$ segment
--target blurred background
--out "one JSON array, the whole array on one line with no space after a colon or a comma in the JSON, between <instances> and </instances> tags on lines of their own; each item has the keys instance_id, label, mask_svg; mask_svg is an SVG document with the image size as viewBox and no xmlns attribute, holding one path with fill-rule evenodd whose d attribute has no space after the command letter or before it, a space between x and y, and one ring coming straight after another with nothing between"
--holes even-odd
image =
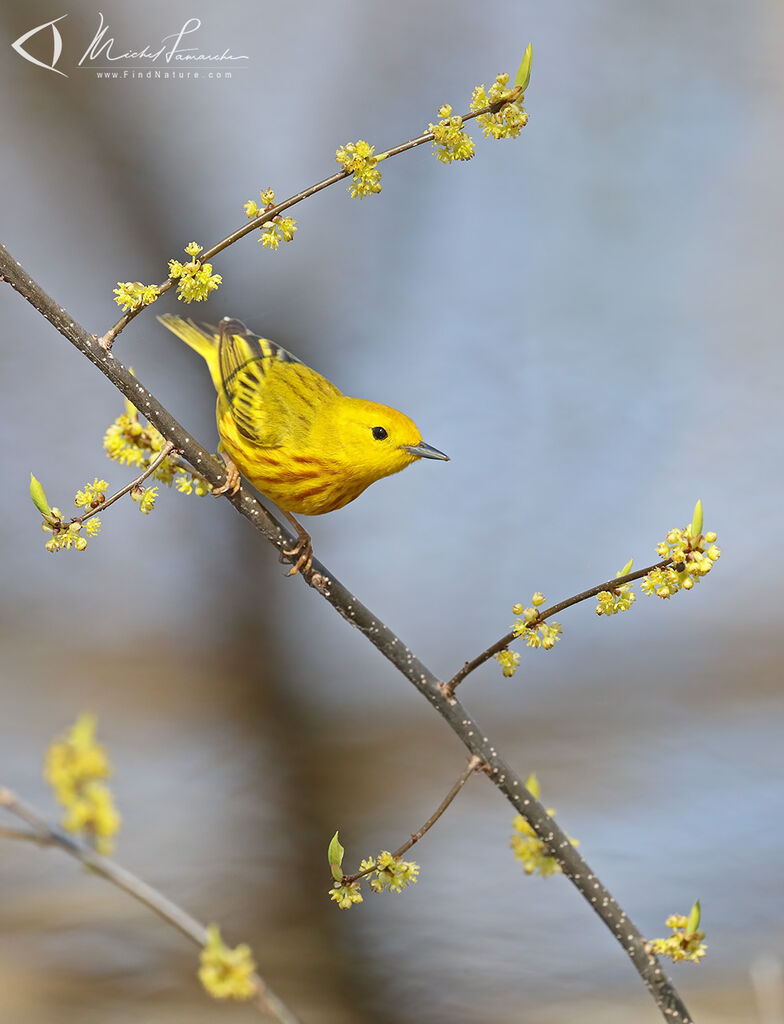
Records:
<instances>
[{"instance_id":1,"label":"blurred background","mask_svg":"<svg viewBox=\"0 0 784 1024\"><path fill-rule=\"evenodd\" d=\"M523 650L521 671L505 680L492 662L463 685L462 698L520 773L538 772L545 801L646 936L665 935L664 918L701 898L709 957L671 972L697 1021L782 1024L782 701L778 565L766 549L784 501L781 475L782 35L784 8L777 2L598 0L590 4L404 3L102 3L115 54L155 44L198 16L200 47L249 56L227 79L105 80L78 63L100 23L95 5L10 1L0 12L2 242L87 329L101 334L119 316L111 294L118 280L157 282L191 239L208 246L244 222L242 204L271 184L281 198L333 172L335 147L361 136L384 149L420 132L443 102L466 111L473 86L517 67L527 41L535 44L528 126L518 141L477 140L475 160L443 168L424 147L383 165L383 194L359 203L340 184L297 208L298 236L275 255L248 237L214 261L225 283L195 317L238 316L355 394L403 408L451 463L423 463L376 485L340 513L308 521L318 556L444 678L509 628L512 604L540 589L553 602L608 578L631 557L643 567L670 526L685 525L699 496L724 556L707 581L669 602L640 598L628 615L598 620L590 602L561 616L565 636L554 652ZM110 384L10 288L0 288L0 422L3 462L0 616L0 779L53 818L59 813L40 775L43 750L84 708L95 712L115 765L114 792L124 820L116 857L204 921L219 921L228 942L249 941L266 978L309 1024L340 1022L655 1022L660 1015L613 939L564 878L526 878L508 850L512 811L485 779L475 778L414 854L423 870L416 888L341 912L328 901L327 841L339 826L348 864L402 842L431 812L466 763L461 746L410 685L305 585L286 579L274 553L226 503L164 492L152 517L120 502L86 552L48 554L27 494L31 469L61 508L96 474L118 489L130 475L103 456L102 434L124 405ZM250 1008L216 1006L197 985L195 949L151 914L59 853L1 842L0 861L0 1020L78 1024L258 1019ZM201 442L215 449L214 394L204 365L146 312L121 337L114 351ZM24 61L9 45L25 32L62 14L62 76ZM26 47L50 63L51 32ZM178 309L170 292L155 311Z\"/></svg>"}]
</instances>

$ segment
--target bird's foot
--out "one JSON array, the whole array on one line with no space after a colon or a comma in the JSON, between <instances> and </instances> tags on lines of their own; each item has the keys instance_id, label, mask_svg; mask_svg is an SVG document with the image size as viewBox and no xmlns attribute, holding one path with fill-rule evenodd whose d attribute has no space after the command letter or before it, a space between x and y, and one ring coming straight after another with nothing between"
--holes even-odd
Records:
<instances>
[{"instance_id":1,"label":"bird's foot","mask_svg":"<svg viewBox=\"0 0 784 1024\"><path fill-rule=\"evenodd\" d=\"M287 575L293 576L300 573L307 578L311 572L313 553L311 537L290 513L282 510L286 518L296 531L298 536L297 542L293 548L288 549L284 548L281 552L281 562L285 558L295 562Z\"/></svg>"},{"instance_id":2,"label":"bird's foot","mask_svg":"<svg viewBox=\"0 0 784 1024\"><path fill-rule=\"evenodd\" d=\"M299 541L292 549L282 549L282 556L295 562L292 566L287 575L291 576L301 573L306 577L310 572L312 567L313 551L310 536L306 535L300 537Z\"/></svg>"},{"instance_id":3,"label":"bird's foot","mask_svg":"<svg viewBox=\"0 0 784 1024\"><path fill-rule=\"evenodd\" d=\"M241 476L236 466L233 462L226 454L221 452L221 456L226 466L226 480L223 485L217 488L213 488L212 493L213 497L219 497L227 493L232 496L236 494L241 485Z\"/></svg>"}]
</instances>

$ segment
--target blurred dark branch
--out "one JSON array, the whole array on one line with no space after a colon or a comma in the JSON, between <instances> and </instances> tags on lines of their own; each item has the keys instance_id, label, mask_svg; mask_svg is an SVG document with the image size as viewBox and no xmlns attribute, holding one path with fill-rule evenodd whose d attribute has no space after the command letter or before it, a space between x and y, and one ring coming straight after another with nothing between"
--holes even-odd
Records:
<instances>
[{"instance_id":1,"label":"blurred dark branch","mask_svg":"<svg viewBox=\"0 0 784 1024\"><path fill-rule=\"evenodd\" d=\"M344 169L295 194L283 201L264 210L262 214L249 221L198 256L200 263L208 261L231 245L251 232L263 226L285 211L332 185L352 175L353 172ZM119 334L147 306L142 305L125 313L103 336L100 340L101 345L108 351ZM384 152L377 154L378 161L396 156L434 139L434 133L426 132ZM475 111L462 115L463 122L497 110L501 107L519 97L520 90L513 90L513 94L506 98L487 105ZM168 277L158 285L159 295L165 293L176 283L176 279Z\"/></svg>"},{"instance_id":2,"label":"blurred dark branch","mask_svg":"<svg viewBox=\"0 0 784 1024\"><path fill-rule=\"evenodd\" d=\"M318 590L346 621L357 628L428 700L472 754L480 759L493 783L532 827L564 872L624 948L668 1023L691 1024L691 1018L681 998L653 955L646 950L646 940L596 876L540 802L534 798L456 697L449 699L442 692L438 678L403 643L400 639L333 576L327 568L314 558L312 572L305 580L312 586L319 579ZM55 326L57 330L91 361L184 456L214 486L225 480L224 468L198 443L194 440L128 369L48 296L0 244L0 275ZM250 493L244 485L227 500L279 550L292 543L280 524Z\"/></svg>"},{"instance_id":3,"label":"blurred dark branch","mask_svg":"<svg viewBox=\"0 0 784 1024\"><path fill-rule=\"evenodd\" d=\"M206 927L154 888L111 859L101 855L87 845L79 842L58 828L49 825L35 809L7 788L0 786L0 807L26 822L31 828L31 832L9 829L0 830L0 836L37 841L40 845L59 848L154 912L202 949L208 940ZM254 1005L283 1024L298 1024L298 1019L258 974L253 974L253 981L257 989Z\"/></svg>"},{"instance_id":4,"label":"blurred dark branch","mask_svg":"<svg viewBox=\"0 0 784 1024\"><path fill-rule=\"evenodd\" d=\"M612 592L619 587L642 578L655 569L671 565L672 559L666 559L645 568L632 572L597 585L547 608L538 613L527 625L532 629L549 618L565 609L605 592ZM472 660L467 662L448 682L441 684L441 692L449 699L453 698L455 690L462 680L496 654L508 647L519 635L512 630Z\"/></svg>"},{"instance_id":5,"label":"blurred dark branch","mask_svg":"<svg viewBox=\"0 0 784 1024\"><path fill-rule=\"evenodd\" d=\"M395 859L400 858L420 840L446 811L471 776L483 767L482 763L478 757L472 755L466 767L440 804L426 822L399 847L391 854ZM375 861L373 866L350 876L343 876L342 885L348 885L355 881L359 878L372 872L375 868Z\"/></svg>"}]
</instances>

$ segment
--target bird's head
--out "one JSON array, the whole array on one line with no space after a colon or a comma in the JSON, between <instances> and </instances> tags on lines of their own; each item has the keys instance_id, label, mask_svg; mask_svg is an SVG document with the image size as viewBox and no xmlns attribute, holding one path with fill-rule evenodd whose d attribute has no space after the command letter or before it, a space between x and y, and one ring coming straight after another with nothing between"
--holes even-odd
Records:
<instances>
[{"instance_id":1,"label":"bird's head","mask_svg":"<svg viewBox=\"0 0 784 1024\"><path fill-rule=\"evenodd\" d=\"M416 425L408 416L388 406L359 399L345 398L336 440L355 472L370 478L369 482L400 471L413 462L423 458L447 461L449 457L424 442Z\"/></svg>"}]
</instances>

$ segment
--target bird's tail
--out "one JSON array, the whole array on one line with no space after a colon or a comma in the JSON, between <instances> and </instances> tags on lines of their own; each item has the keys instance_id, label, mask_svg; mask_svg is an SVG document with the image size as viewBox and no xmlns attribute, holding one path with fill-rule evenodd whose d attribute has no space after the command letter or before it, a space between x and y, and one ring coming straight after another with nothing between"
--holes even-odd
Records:
<instances>
[{"instance_id":1,"label":"bird's tail","mask_svg":"<svg viewBox=\"0 0 784 1024\"><path fill-rule=\"evenodd\" d=\"M222 386L219 362L219 334L217 330L206 325L200 326L179 316L165 313L157 318L168 329L202 356L207 364L216 390L220 391Z\"/></svg>"}]
</instances>

